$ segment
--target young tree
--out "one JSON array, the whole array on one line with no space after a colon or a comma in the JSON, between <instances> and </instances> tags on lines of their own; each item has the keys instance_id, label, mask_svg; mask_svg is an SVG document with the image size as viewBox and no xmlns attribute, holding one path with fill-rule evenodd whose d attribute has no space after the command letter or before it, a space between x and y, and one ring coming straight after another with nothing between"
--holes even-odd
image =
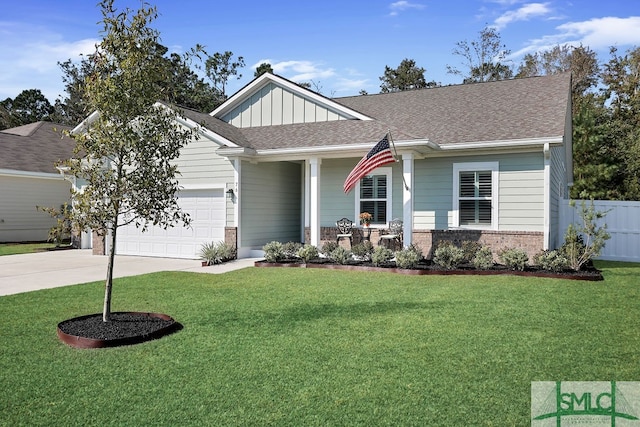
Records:
<instances>
[{"instance_id":1,"label":"young tree","mask_svg":"<svg viewBox=\"0 0 640 427\"><path fill-rule=\"evenodd\" d=\"M166 227L172 226L181 221L189 225L189 217L179 209L176 197L178 187L176 166L171 161L179 156L179 150L195 136L196 129L189 131L177 124L178 111L155 101L162 92L160 82L165 66L155 52L159 33L147 25L157 17L156 7L143 7L135 13L129 9L119 12L113 6L114 0L102 0L100 6L102 10L103 38L92 57L92 70L86 80L86 93L88 104L95 111L85 123L83 131L71 135L77 142L75 153L81 158L67 161L71 173L87 185L73 194L73 221L82 229L99 230L110 237L103 314L103 321L110 321L112 285L117 228L132 223L144 229L152 225Z\"/></svg>"},{"instance_id":2,"label":"young tree","mask_svg":"<svg viewBox=\"0 0 640 427\"><path fill-rule=\"evenodd\" d=\"M427 83L424 75L426 71L424 68L417 66L414 60L408 59L404 59L396 69L385 66L384 75L379 78L381 82L381 93L395 92L439 86L435 81Z\"/></svg>"},{"instance_id":3,"label":"young tree","mask_svg":"<svg viewBox=\"0 0 640 427\"><path fill-rule=\"evenodd\" d=\"M469 42L466 40L458 42L452 52L454 55L462 57L465 67L468 71L466 73L453 66L447 65L447 72L451 74L459 75L463 76L463 83L469 83L491 81L506 79L511 78L513 74L511 67L503 63L510 52L502 42L500 34L496 29L489 27L485 27L480 33L479 39Z\"/></svg>"}]
</instances>

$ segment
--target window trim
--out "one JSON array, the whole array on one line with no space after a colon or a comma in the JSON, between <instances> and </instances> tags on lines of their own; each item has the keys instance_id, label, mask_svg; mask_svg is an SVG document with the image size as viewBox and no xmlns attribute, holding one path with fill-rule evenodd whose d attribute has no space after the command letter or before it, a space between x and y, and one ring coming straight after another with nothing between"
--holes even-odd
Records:
<instances>
[{"instance_id":1,"label":"window trim","mask_svg":"<svg viewBox=\"0 0 640 427\"><path fill-rule=\"evenodd\" d=\"M476 162L454 163L453 166L453 216L452 220L454 228L467 229L484 229L497 230L499 222L498 220L499 206L499 162ZM481 171L491 171L491 224L486 226L480 225L460 225L460 213L459 209L460 195L460 172L478 172Z\"/></svg>"},{"instance_id":2,"label":"window trim","mask_svg":"<svg viewBox=\"0 0 640 427\"><path fill-rule=\"evenodd\" d=\"M366 176L386 175L387 183L386 213L386 224L371 224L371 228L387 228L392 218L392 198L393 194L392 187L393 182L392 179L392 173L393 169L390 167L379 167ZM356 224L359 224L360 206L361 199L360 196L360 192L361 178L357 183L355 189L355 208L354 216Z\"/></svg>"}]
</instances>

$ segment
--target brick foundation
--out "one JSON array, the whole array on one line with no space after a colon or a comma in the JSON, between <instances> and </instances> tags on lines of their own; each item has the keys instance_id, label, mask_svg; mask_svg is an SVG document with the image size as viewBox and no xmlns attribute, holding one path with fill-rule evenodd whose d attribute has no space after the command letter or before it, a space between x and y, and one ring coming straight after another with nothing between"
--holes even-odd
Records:
<instances>
[{"instance_id":1,"label":"brick foundation","mask_svg":"<svg viewBox=\"0 0 640 427\"><path fill-rule=\"evenodd\" d=\"M460 247L463 241L476 241L482 245L491 248L494 254L505 248L519 248L525 250L531 260L535 254L543 250L544 243L544 237L543 232L500 231L484 230L413 230L412 242L422 249L425 258L432 259L435 244L442 240L450 241ZM336 241L337 231L336 227L321 227L319 250L326 241ZM356 228L353 232L353 245L363 241L362 229ZM379 243L379 229L373 228L371 233L370 240L375 247ZM339 244L345 248L350 249L348 240L342 239ZM305 242L310 243L310 230L305 228Z\"/></svg>"},{"instance_id":2,"label":"brick foundation","mask_svg":"<svg viewBox=\"0 0 640 427\"><path fill-rule=\"evenodd\" d=\"M237 227L225 227L225 243L234 247L237 252L238 245L237 247Z\"/></svg>"},{"instance_id":3,"label":"brick foundation","mask_svg":"<svg viewBox=\"0 0 640 427\"><path fill-rule=\"evenodd\" d=\"M92 238L92 254L95 255L105 255L105 236L100 235L95 231L93 231Z\"/></svg>"}]
</instances>

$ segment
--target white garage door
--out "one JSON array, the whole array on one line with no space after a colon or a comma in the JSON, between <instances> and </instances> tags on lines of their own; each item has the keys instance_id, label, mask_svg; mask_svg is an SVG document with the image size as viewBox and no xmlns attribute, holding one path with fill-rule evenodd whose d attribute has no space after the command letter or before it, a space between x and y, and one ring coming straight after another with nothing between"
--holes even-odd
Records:
<instances>
[{"instance_id":1,"label":"white garage door","mask_svg":"<svg viewBox=\"0 0 640 427\"><path fill-rule=\"evenodd\" d=\"M133 225L118 228L116 247L116 253L122 255L132 255L177 258L196 259L203 243L224 240L225 217L224 212L225 202L223 189L214 190L184 190L179 193L178 202L183 211L189 213L191 220L190 228L180 223L176 226L165 230L160 227L151 227L144 233Z\"/></svg>"}]
</instances>

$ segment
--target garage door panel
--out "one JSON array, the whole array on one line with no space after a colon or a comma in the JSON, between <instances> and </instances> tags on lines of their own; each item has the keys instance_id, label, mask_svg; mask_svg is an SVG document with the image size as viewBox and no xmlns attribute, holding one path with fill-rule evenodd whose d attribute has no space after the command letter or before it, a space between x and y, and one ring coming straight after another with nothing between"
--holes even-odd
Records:
<instances>
[{"instance_id":1,"label":"garage door panel","mask_svg":"<svg viewBox=\"0 0 640 427\"><path fill-rule=\"evenodd\" d=\"M182 210L191 216L191 227L185 227L181 224L164 230L160 227L151 227L144 233L133 225L122 227L118 230L116 249L117 254L196 259L202 244L211 242L224 240L225 214L225 202L223 190L187 190L180 193L178 203Z\"/></svg>"}]
</instances>

